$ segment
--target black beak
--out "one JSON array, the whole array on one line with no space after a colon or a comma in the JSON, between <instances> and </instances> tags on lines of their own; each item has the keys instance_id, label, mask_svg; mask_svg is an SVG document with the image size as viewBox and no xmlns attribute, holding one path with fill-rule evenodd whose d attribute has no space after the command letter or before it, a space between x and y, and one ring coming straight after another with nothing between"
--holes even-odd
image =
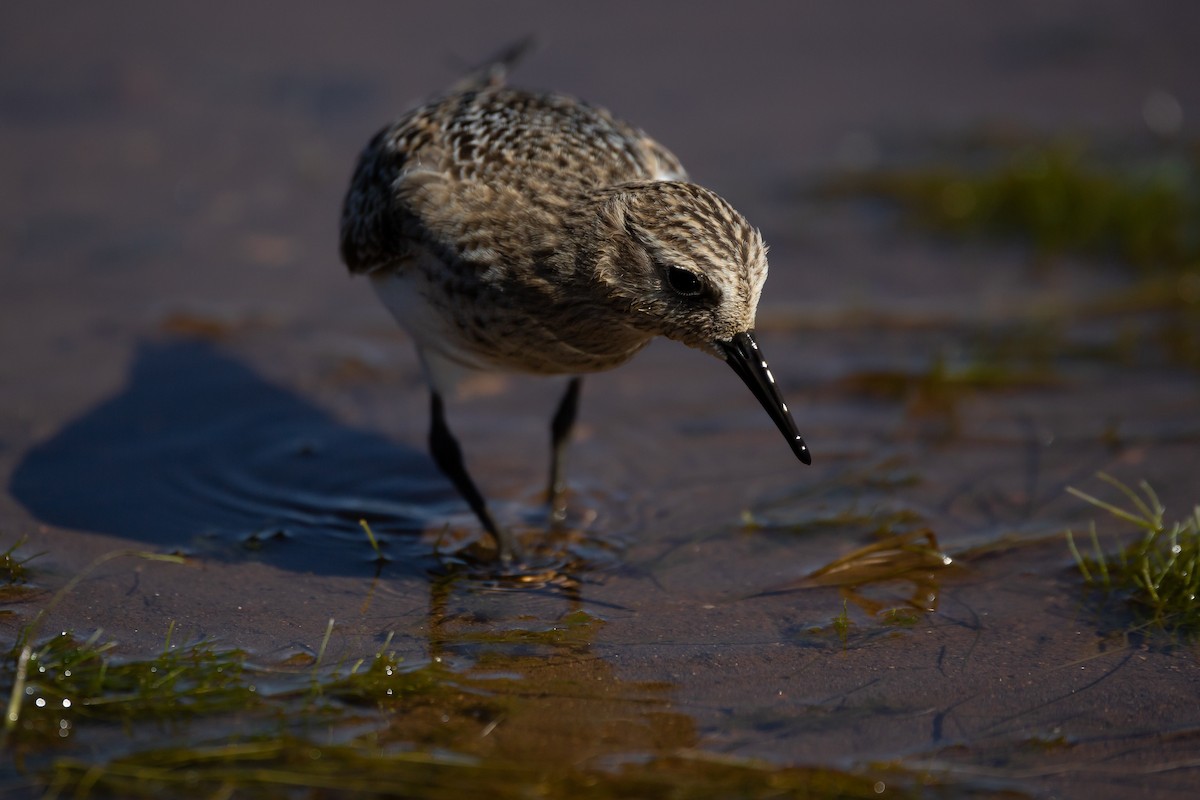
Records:
<instances>
[{"instance_id":1,"label":"black beak","mask_svg":"<svg viewBox=\"0 0 1200 800\"><path fill-rule=\"evenodd\" d=\"M727 362L754 394L787 440L797 458L806 465L811 463L811 456L777 387L772 374L751 332L735 334L729 342L716 343L725 356Z\"/></svg>"}]
</instances>

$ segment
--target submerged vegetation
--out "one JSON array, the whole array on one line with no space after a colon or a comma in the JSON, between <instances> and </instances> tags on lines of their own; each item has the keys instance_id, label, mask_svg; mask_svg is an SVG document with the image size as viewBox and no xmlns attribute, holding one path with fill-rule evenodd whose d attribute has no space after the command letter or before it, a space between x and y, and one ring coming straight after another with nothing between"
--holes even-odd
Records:
<instances>
[{"instance_id":1,"label":"submerged vegetation","mask_svg":"<svg viewBox=\"0 0 1200 800\"><path fill-rule=\"evenodd\" d=\"M1131 526L1141 534L1139 539L1115 552L1106 552L1099 543L1094 523L1090 527L1091 555L1083 555L1071 531L1067 530L1067 541L1085 585L1100 592L1103 600L1121 602L1141 620L1155 626L1190 637L1200 634L1200 506L1193 508L1190 515L1169 525L1165 521L1165 511L1150 485L1142 481L1138 491L1103 473L1100 478L1120 492L1131 507L1124 508L1073 488L1067 489L1075 496Z\"/></svg>"}]
</instances>

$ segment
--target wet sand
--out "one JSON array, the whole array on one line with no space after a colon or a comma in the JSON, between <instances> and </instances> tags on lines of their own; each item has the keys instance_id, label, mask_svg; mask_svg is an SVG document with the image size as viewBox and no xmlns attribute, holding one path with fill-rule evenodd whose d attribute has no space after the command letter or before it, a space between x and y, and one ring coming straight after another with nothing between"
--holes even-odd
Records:
<instances>
[{"instance_id":1,"label":"wet sand","mask_svg":"<svg viewBox=\"0 0 1200 800\"><path fill-rule=\"evenodd\" d=\"M1200 500L1200 379L1145 342L1126 361L1056 355L1053 382L963 393L936 410L864 391L854 378L884 370L922 371L934 357L968 354L971 337L1118 290L1130 280L1119 268L1068 258L1038 269L1020 246L954 245L900 232L856 205L816 203L803 191L855 153L853 143L946 138L982 125L1119 140L1146 136L1142 104L1156 88L1175 94L1193 139L1200 111L1191 4L1005 4L1004 9L822 5L781 15L768 3L706 9L608 4L603 11L541 4L403 10L384 3L288 14L254 3L182 11L136 4L7 12L0 39L0 473L0 545L28 536L40 585L53 590L102 553L132 547L194 554L191 567L113 561L66 598L53 615L53 628L105 631L132 651L159 646L169 625L271 658L316 650L332 617L334 654L369 655L387 633L410 661L449 651L467 665L484 660L473 634L548 624L580 609L601 622L549 659L508 652L505 669L598 688L570 706L530 704L497 753L519 759L554 739L566 760L691 748L797 766L853 767L896 760L971 784L1059 797L1192 797L1200 783L1197 647L1117 634L1086 605L1062 532L1096 519L1107 542L1126 532L1064 492L1068 484L1101 494L1096 471L1152 484L1174 517ZM383 122L504 43L532 31L542 39L514 82L579 94L646 128L761 228L772 249L759 338L815 457L812 468L798 466L766 416L725 365L667 342L654 345L626 368L586 380L580 432L568 467L582 534L574 583L492 593L481 580L439 581L433 549L443 523L470 529L470 517L424 453L427 402L414 355L363 282L350 280L336 258L336 216L355 153ZM475 473L506 519L536 524L552 398L533 380L481 385L452 417ZM884 521L933 531L956 566L842 595L837 588L788 589L808 573L869 542ZM1072 341L1116 336L1068 313L1054 321ZM371 519L391 560L378 571L358 518ZM888 624L877 609L912 609L910 624ZM853 625L844 639L830 628L844 604ZM31 607L0 621L9 640Z\"/></svg>"}]
</instances>

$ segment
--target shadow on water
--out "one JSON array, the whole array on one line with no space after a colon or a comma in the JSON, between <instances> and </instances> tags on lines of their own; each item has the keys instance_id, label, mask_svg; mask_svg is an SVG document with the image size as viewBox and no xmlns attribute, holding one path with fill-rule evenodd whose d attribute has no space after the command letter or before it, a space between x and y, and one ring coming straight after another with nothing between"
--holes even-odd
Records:
<instances>
[{"instance_id":1,"label":"shadow on water","mask_svg":"<svg viewBox=\"0 0 1200 800\"><path fill-rule=\"evenodd\" d=\"M29 453L16 468L8 490L34 515L47 524L135 539L158 547L193 549L217 558L267 548L279 540L306 546L272 549L272 562L278 556L288 568L324 572L358 572L373 553L358 520L365 519L386 544L392 560L409 562L430 554L430 544L421 542L421 533L458 508L456 498L425 453L348 426L294 394L268 383L243 365L203 342L174 341L141 345L124 391L85 414Z\"/></svg>"}]
</instances>

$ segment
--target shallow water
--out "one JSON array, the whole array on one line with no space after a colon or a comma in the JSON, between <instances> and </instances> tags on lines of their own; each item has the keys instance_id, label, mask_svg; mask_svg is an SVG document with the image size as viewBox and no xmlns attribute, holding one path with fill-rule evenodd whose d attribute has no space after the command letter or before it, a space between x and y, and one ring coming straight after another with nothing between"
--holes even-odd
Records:
<instances>
[{"instance_id":1,"label":"shallow water","mask_svg":"<svg viewBox=\"0 0 1200 800\"><path fill-rule=\"evenodd\" d=\"M950 796L1007 791L1067 797L1193 796L1200 779L1197 647L1135 632L1088 606L1061 532L1096 520L1106 542L1130 534L1066 493L1068 484L1102 494L1096 471L1153 484L1172 516L1200 501L1200 380L1157 343L1155 315L1094 319L1078 308L1132 284L1121 268L1066 258L1036 269L1020 245L938 242L900 229L876 206L815 202L802 191L845 155L847 134L867 131L884 155L890 137L936 141L988 120L1110 139L1143 136L1142 101L1154 86L1174 91L1185 110L1199 108L1188 4L1158 4L1145 11L994 8L986 18L920 4L899 20L820 8L781 18L749 5L744 21L697 13L676 37L668 10L637 11L641 25L539 5L522 21L479 7L479 27L463 32L450 11L424 10L407 26L388 7L297 14L283 30L267 8L183 17L136 3L123 14L78 9L66 20L37 9L0 40L0 218L0 546L24 537L39 594L0 619L6 643L66 581L103 553L132 548L189 553L189 566L113 560L64 596L43 630L106 631L126 657L159 650L172 622L181 640L210 637L268 666L320 652L327 663L371 657L385 639L406 664L431 668L451 693L421 706L362 716L361 726L393 746L462 754L527 770L514 784L564 763L610 772L659 759L728 756L785 768L907 772L888 786L934 774ZM554 400L537 380L484 383L450 413L473 470L500 513L553 567L507 581L464 567L458 551L479 536L469 515L423 452L427 406L415 359L365 285L346 278L333 255L337 210L353 155L379 123L455 76L447 52L474 58L533 26L546 33L517 80L583 94L648 128L759 225L773 248L758 337L814 455L813 467L798 465L757 403L725 365L667 342L655 344L624 369L585 380L581 426L570 456L572 518L543 537L548 423ZM931 531L954 565L916 569L854 589L805 582L806 575L877 539L880 532ZM998 387L919 391L894 380L975 360L980 341L1024 338L1047 343L1048 371ZM103 761L139 747L218 742L239 724L222 716L200 724L135 726L133 745L107 725L80 726L56 753ZM1137 334L1118 358L1082 346L1121 339ZM25 786L15 763L4 763L4 787ZM358 520L378 534L385 561L379 562Z\"/></svg>"}]
</instances>

